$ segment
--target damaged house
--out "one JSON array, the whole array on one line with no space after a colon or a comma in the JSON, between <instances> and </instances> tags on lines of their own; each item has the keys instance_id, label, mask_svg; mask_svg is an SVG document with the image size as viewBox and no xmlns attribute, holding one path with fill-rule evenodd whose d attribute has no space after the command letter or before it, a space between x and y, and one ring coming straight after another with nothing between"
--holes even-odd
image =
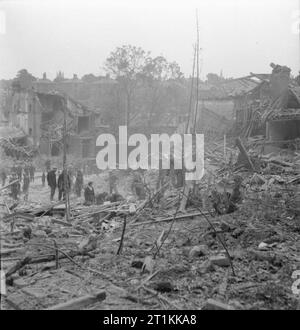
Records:
<instances>
[{"instance_id":1,"label":"damaged house","mask_svg":"<svg viewBox=\"0 0 300 330\"><path fill-rule=\"evenodd\" d=\"M280 81L276 81L273 76L270 82L273 89L277 87L278 88L278 93L272 96L272 102L267 112L264 114L263 119L266 124L266 137L268 141L276 143L279 146L283 146L287 143L289 143L296 139L300 139L300 86L291 83L290 79L286 79L284 85L282 82L282 73L278 72ZM290 71L287 71L287 76ZM275 85L278 84L278 87Z\"/></svg>"},{"instance_id":2,"label":"damaged house","mask_svg":"<svg viewBox=\"0 0 300 330\"><path fill-rule=\"evenodd\" d=\"M239 135L247 137L257 135L264 135L266 138L266 142L282 146L300 137L300 87L291 79L290 74L291 70L285 66L276 65L271 62L272 74L256 74L252 73L249 77L252 81L257 81L255 86L244 93L234 96L235 110L235 115L236 119L235 128Z\"/></svg>"},{"instance_id":3,"label":"damaged house","mask_svg":"<svg viewBox=\"0 0 300 330\"><path fill-rule=\"evenodd\" d=\"M229 133L243 137L248 137L258 135L266 136L266 144L271 144L281 147L292 142L300 137L300 88L296 81L291 80L290 74L291 70L285 66L276 65L271 62L272 73L268 74L262 74L252 73L248 76L235 79L227 79L218 86L214 86L206 83L201 84L199 91L198 117L196 131L205 133L208 136ZM186 115L180 126L186 125Z\"/></svg>"},{"instance_id":4,"label":"damaged house","mask_svg":"<svg viewBox=\"0 0 300 330\"><path fill-rule=\"evenodd\" d=\"M95 114L80 103L67 96L56 93L41 93L31 89L17 89L12 92L11 99L11 108L8 115L9 125L22 131L27 138L27 143L32 146L38 149L39 153L50 156L58 156L62 153L63 125L64 112L66 112L67 132L67 152L83 158L95 158Z\"/></svg>"},{"instance_id":5,"label":"damaged house","mask_svg":"<svg viewBox=\"0 0 300 330\"><path fill-rule=\"evenodd\" d=\"M233 101L222 88L206 83L200 83L198 94L198 111L195 128L197 133L201 133L205 134L206 138L222 136L228 132L233 125L234 103ZM179 123L178 132L184 132L186 127L189 115L186 114L179 117ZM194 109L196 106L194 100Z\"/></svg>"},{"instance_id":6,"label":"damaged house","mask_svg":"<svg viewBox=\"0 0 300 330\"><path fill-rule=\"evenodd\" d=\"M49 93L53 91L58 91L69 96L73 99L84 105L88 108L100 113L104 111L107 106L107 102L117 97L118 85L116 81L106 76L102 76L96 77L92 75L85 78L79 79L76 73L71 79L64 78L62 73L58 75L54 81L48 80L46 73L44 73L42 79L38 79L32 84L35 90L42 93Z\"/></svg>"}]
</instances>

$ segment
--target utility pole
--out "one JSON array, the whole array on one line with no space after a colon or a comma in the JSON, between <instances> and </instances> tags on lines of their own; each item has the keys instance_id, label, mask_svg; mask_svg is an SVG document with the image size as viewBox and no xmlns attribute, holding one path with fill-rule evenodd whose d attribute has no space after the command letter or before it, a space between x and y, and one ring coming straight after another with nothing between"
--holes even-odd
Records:
<instances>
[{"instance_id":1,"label":"utility pole","mask_svg":"<svg viewBox=\"0 0 300 330\"><path fill-rule=\"evenodd\" d=\"M195 69L195 65L197 52L196 46L195 44L194 49L193 66L191 80L191 89L189 103L189 108L187 124L185 128L185 134L190 133L191 129L191 119L193 103L194 82Z\"/></svg>"},{"instance_id":2,"label":"utility pole","mask_svg":"<svg viewBox=\"0 0 300 330\"><path fill-rule=\"evenodd\" d=\"M69 222L70 220L70 210L69 193L69 189L67 167L67 146L66 148L67 142L67 129L66 114L67 108L65 99L63 97L63 112L64 116L63 125L63 178L64 182L65 202L65 209L66 221Z\"/></svg>"},{"instance_id":3,"label":"utility pole","mask_svg":"<svg viewBox=\"0 0 300 330\"><path fill-rule=\"evenodd\" d=\"M198 14L198 10L196 10L196 25L197 33L196 52L196 102L194 116L193 127L193 131L192 133L196 134L196 127L198 111L199 99L199 47L200 49L199 42L199 31Z\"/></svg>"},{"instance_id":4,"label":"utility pole","mask_svg":"<svg viewBox=\"0 0 300 330\"><path fill-rule=\"evenodd\" d=\"M194 110L193 114L190 108L187 126L186 127L186 132L189 132L195 135L196 131L197 115L198 111L199 97L199 31L198 16L198 12L196 9L196 19L197 35L197 39L194 52L193 73L191 90L190 101L190 107L192 103L193 89L193 84L195 67L196 65L196 101ZM182 199L181 200L179 210L183 212L184 212L188 199L189 193L192 189L195 190L195 181L194 183L188 182L184 182L183 195ZM192 114L194 118L190 119L190 117Z\"/></svg>"}]
</instances>

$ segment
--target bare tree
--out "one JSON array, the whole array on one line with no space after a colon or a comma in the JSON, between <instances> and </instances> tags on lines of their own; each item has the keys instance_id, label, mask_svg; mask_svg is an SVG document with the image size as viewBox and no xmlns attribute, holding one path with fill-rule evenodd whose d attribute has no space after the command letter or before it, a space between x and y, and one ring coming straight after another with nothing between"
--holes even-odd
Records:
<instances>
[{"instance_id":1,"label":"bare tree","mask_svg":"<svg viewBox=\"0 0 300 330\"><path fill-rule=\"evenodd\" d=\"M146 86L146 93L145 98L147 95L149 99L148 116L148 126L151 126L153 120L154 114L156 118L158 114L162 115L164 111L161 111L168 108L165 103L168 97L166 90L170 90L172 82L179 81L183 76L179 66L176 62L168 62L163 56L159 56L154 58L148 58L147 62L144 68L143 75L143 80Z\"/></svg>"},{"instance_id":2,"label":"bare tree","mask_svg":"<svg viewBox=\"0 0 300 330\"><path fill-rule=\"evenodd\" d=\"M130 116L132 109L132 102L137 86L144 71L145 66L150 56L150 53L143 50L142 48L130 45L125 45L121 47L117 47L115 51L111 52L110 56L106 59L105 66L105 70L114 78L118 81L126 97L126 106L125 123L128 127L130 124Z\"/></svg>"}]
</instances>

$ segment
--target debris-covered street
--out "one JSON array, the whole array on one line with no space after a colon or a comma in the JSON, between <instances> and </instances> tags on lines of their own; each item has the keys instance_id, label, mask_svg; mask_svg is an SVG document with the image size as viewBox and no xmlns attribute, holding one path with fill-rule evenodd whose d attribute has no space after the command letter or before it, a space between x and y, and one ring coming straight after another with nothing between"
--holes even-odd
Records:
<instances>
[{"instance_id":1,"label":"debris-covered street","mask_svg":"<svg viewBox=\"0 0 300 330\"><path fill-rule=\"evenodd\" d=\"M246 0L220 1L164 1L140 7L136 0L126 0L124 4L76 0L72 6L68 1L45 1L45 6L30 0L23 3L4 1L0 4L0 48L4 63L0 68L0 310L130 310L139 311L262 310L300 310L300 86L299 49L299 30L287 31L291 15L299 7L296 0L286 5L280 0L274 6L265 0L250 5Z\"/></svg>"},{"instance_id":2,"label":"debris-covered street","mask_svg":"<svg viewBox=\"0 0 300 330\"><path fill-rule=\"evenodd\" d=\"M300 267L299 250L300 213L299 204L299 174L300 154L287 150L275 156L262 156L252 147L249 152L256 167L255 173L248 169L245 161L232 167L222 161L222 153L218 152L212 157L207 149L207 166L213 170L202 179L197 196L192 195L187 208L182 212L176 212L180 190L167 185L159 197L153 193L145 201L133 202L126 200L87 207L82 205L82 198L71 197L71 221L67 224L64 218L65 203L48 202L49 188L43 186L37 177L30 191L28 202L22 202L8 214L2 214L1 229L1 268L6 270L7 282L7 296L4 302L5 309L36 309L59 308L60 304L73 302L77 298L93 296L101 292L106 292L90 302L90 298L79 302L71 308L106 309L197 309L208 307L212 298L217 309L217 302L225 304L223 308L246 309L297 309L297 300L291 291L293 280L290 275ZM233 214L217 214L216 210L226 213L226 196L233 193L236 175L241 178L240 199ZM103 174L88 176L84 180L94 179L95 185L108 190L108 176ZM122 193L129 194L124 188L131 181L119 173L117 177ZM145 183L151 188L156 177L145 173ZM232 155L237 158L238 148L227 147ZM229 258L219 240L222 240L228 250ZM5 204L10 205L10 197L5 195ZM127 225L122 235L125 216ZM219 146L214 142L210 148Z\"/></svg>"}]
</instances>

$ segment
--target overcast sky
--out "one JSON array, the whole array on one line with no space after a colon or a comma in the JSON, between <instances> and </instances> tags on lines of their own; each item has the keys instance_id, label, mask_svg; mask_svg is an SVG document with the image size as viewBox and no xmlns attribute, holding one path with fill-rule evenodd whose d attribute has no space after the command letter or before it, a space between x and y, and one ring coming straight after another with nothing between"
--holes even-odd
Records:
<instances>
[{"instance_id":1,"label":"overcast sky","mask_svg":"<svg viewBox=\"0 0 300 330\"><path fill-rule=\"evenodd\" d=\"M54 78L58 70L62 70L67 78L76 73L80 76L87 73L103 74L103 63L114 48L126 44L136 45L150 51L153 56L163 55L170 61L177 61L185 75L189 75L192 69L193 47L196 37L196 8L198 8L200 31L200 45L202 49L202 79L209 72L220 73L221 69L225 77L237 77L249 74L249 72L270 72L269 62L273 62L291 67L293 75L299 71L299 35L296 28L300 17L299 0L102 0L95 1L89 0L29 0L9 1L1 0L0 5L0 79L13 78L18 70L25 68L39 78L45 71L50 79Z\"/></svg>"}]
</instances>

